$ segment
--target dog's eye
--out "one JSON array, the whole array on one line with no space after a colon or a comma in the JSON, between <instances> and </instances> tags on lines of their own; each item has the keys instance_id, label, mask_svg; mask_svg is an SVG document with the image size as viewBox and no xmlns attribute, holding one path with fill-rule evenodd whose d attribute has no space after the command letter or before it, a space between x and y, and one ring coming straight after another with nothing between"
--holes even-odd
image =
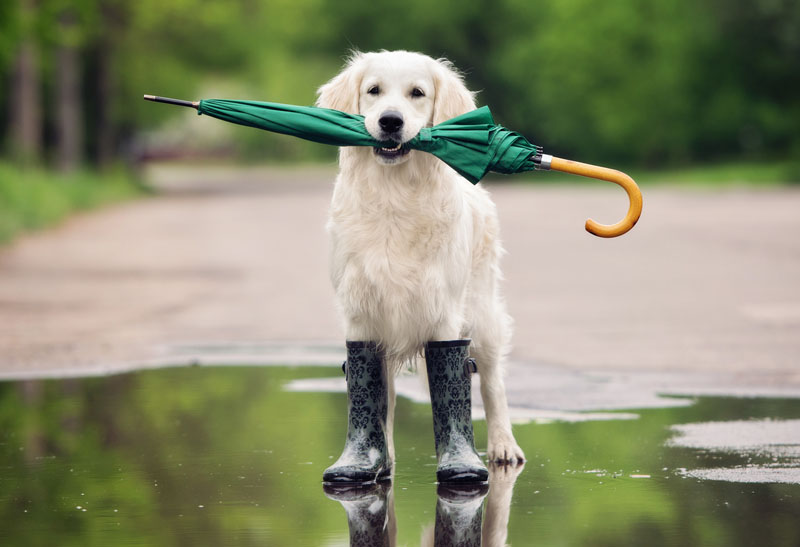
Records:
<instances>
[{"instance_id":1,"label":"dog's eye","mask_svg":"<svg viewBox=\"0 0 800 547\"><path fill-rule=\"evenodd\" d=\"M378 95L380 92L380 88L376 85L372 85L367 91L368 94L373 95Z\"/></svg>"},{"instance_id":2,"label":"dog's eye","mask_svg":"<svg viewBox=\"0 0 800 547\"><path fill-rule=\"evenodd\" d=\"M423 97L426 95L425 94L420 88L416 87L412 89L411 94L412 97Z\"/></svg>"}]
</instances>

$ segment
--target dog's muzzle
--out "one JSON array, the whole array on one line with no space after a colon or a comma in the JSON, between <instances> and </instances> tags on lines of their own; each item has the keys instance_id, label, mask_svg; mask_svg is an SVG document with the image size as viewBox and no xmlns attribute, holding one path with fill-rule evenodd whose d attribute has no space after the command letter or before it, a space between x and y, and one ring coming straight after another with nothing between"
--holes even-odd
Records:
<instances>
[{"instance_id":1,"label":"dog's muzzle","mask_svg":"<svg viewBox=\"0 0 800 547\"><path fill-rule=\"evenodd\" d=\"M404 124L404 120L401 113L393 110L389 110L384 112L378 120L378 124L382 133L382 140L395 142L397 146L383 147L375 147L373 152L385 160L393 160L409 153L409 149L404 147L402 141L401 134Z\"/></svg>"},{"instance_id":2,"label":"dog's muzzle","mask_svg":"<svg viewBox=\"0 0 800 547\"><path fill-rule=\"evenodd\" d=\"M409 153L410 149L404 147L402 143L398 143L395 147L374 147L374 153L384 159L390 160L398 158L405 155Z\"/></svg>"}]
</instances>

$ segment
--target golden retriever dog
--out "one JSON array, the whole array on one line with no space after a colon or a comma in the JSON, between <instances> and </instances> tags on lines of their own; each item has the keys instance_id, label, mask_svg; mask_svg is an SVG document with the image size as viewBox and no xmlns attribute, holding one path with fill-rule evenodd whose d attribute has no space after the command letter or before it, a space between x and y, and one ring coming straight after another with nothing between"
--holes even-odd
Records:
<instances>
[{"instance_id":1,"label":"golden retriever dog","mask_svg":"<svg viewBox=\"0 0 800 547\"><path fill-rule=\"evenodd\" d=\"M397 143L387 148L344 147L339 150L339 171L333 194L328 226L331 243L331 277L348 340L378 341L387 356L389 402L387 436L390 458L394 461L392 430L394 403L394 374L419 356L426 342L471 338L471 356L476 359L488 428L487 460L494 462L516 462L525 459L512 434L503 379L503 361L510 341L511 321L500 293L501 272L498 264L502 253L496 208L483 186L473 185L431 154L402 147L421 130L477 108L474 97L450 62L407 51L355 52L340 73L319 89L317 106L363 115L367 130L377 141Z\"/></svg>"}]
</instances>

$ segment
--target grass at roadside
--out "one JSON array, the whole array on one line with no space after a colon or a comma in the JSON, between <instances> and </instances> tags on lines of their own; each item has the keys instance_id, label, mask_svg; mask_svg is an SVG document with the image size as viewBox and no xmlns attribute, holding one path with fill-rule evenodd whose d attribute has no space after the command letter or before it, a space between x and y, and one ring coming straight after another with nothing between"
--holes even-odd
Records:
<instances>
[{"instance_id":1,"label":"grass at roadside","mask_svg":"<svg viewBox=\"0 0 800 547\"><path fill-rule=\"evenodd\" d=\"M145 190L132 176L120 169L102 173L83 171L65 175L39 168L22 168L0 161L0 244L6 243L21 233L55 224L62 220L72 213L123 200L142 194Z\"/></svg>"},{"instance_id":2,"label":"grass at roadside","mask_svg":"<svg viewBox=\"0 0 800 547\"><path fill-rule=\"evenodd\" d=\"M627 173L641 184L675 184L685 186L710 187L720 187L741 185L756 186L776 186L800 183L800 162L788 160L759 162L753 161L742 161L693 166L686 166L657 170L626 169L618 166L606 165L608 167L617 168ZM551 171L519 176L520 181L536 183L553 183L590 181L582 177Z\"/></svg>"},{"instance_id":3,"label":"grass at roadside","mask_svg":"<svg viewBox=\"0 0 800 547\"><path fill-rule=\"evenodd\" d=\"M145 193L144 187L130 174L121 169L103 173L84 171L68 175L63 175L40 168L21 168L0 160L0 244L6 243L21 233L57 224L72 213L127 199ZM767 162L742 161L648 171L614 166L628 173L640 184L676 184L688 188L728 187L739 185L770 187L800 183L800 161L783 160ZM517 183L551 184L584 182L594 184L590 179L556 172L538 172L508 177L490 176L489 180Z\"/></svg>"},{"instance_id":4,"label":"grass at roadside","mask_svg":"<svg viewBox=\"0 0 800 547\"><path fill-rule=\"evenodd\" d=\"M643 183L663 183L709 185L736 185L740 184L757 185L780 185L800 183L800 162L783 160L785 161L765 161L761 162L749 161L732 162L695 166L676 167L671 169L635 173L631 176L638 176Z\"/></svg>"}]
</instances>

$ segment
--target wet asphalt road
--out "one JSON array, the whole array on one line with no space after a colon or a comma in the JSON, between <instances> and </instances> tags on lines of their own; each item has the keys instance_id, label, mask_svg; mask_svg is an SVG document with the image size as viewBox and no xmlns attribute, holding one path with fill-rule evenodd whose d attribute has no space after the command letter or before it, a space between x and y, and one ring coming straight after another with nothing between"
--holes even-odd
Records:
<instances>
[{"instance_id":1,"label":"wet asphalt road","mask_svg":"<svg viewBox=\"0 0 800 547\"><path fill-rule=\"evenodd\" d=\"M189 363L340 361L343 341L327 276L327 247L324 226L333 175L332 169L274 170L158 168L149 175L162 194L77 217L57 228L24 237L0 252L0 378L18 378L114 372L130 368ZM667 382L729 392L800 393L800 188L702 190L663 186L645 187L643 218L631 233L612 241L595 238L582 229L586 217L610 224L621 218L627 205L624 193L613 184L523 185L506 183L489 186L499 210L507 255L503 262L508 307L516 322L511 371L522 400L527 386L581 385L581 378L617 378L637 384Z\"/></svg>"}]
</instances>

